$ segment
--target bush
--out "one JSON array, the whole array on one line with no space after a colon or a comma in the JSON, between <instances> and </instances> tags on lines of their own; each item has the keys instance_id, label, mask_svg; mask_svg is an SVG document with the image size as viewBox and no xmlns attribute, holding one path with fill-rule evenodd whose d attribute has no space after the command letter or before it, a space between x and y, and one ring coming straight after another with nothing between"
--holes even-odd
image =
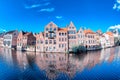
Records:
<instances>
[{"instance_id":1,"label":"bush","mask_svg":"<svg viewBox=\"0 0 120 80\"><path fill-rule=\"evenodd\" d=\"M77 46L76 46L72 48L72 52L76 54L81 53L83 53L87 51L86 47L85 47L81 45Z\"/></svg>"}]
</instances>

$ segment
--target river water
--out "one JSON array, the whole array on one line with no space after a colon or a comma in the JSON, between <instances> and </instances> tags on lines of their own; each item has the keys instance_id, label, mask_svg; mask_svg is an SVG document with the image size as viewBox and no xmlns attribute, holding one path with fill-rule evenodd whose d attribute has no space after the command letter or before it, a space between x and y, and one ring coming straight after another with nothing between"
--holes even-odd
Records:
<instances>
[{"instance_id":1,"label":"river water","mask_svg":"<svg viewBox=\"0 0 120 80\"><path fill-rule=\"evenodd\" d=\"M112 48L109 48L98 51L90 52L83 54L78 55L61 53L48 53L30 52L26 52L16 51L9 49L0 48L0 80L120 80L120 47L116 47Z\"/></svg>"}]
</instances>

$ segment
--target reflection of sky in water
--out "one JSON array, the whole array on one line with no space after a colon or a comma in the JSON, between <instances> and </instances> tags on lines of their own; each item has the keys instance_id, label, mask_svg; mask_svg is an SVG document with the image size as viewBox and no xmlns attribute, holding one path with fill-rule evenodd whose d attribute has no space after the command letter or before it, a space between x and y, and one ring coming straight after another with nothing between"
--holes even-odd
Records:
<instances>
[{"instance_id":1,"label":"reflection of sky in water","mask_svg":"<svg viewBox=\"0 0 120 80\"><path fill-rule=\"evenodd\" d=\"M9 49L0 49L0 76L1 80L42 80L53 79L62 80L71 79L76 80L80 79L84 80L89 79L87 80L102 79L109 80L114 79L118 80L120 77L120 55L120 51L119 49L120 47L115 47L117 48L112 48L104 49L100 51L92 52L86 53L88 54L78 55L74 55L70 54L70 55L62 53L41 53L27 52L23 52L23 53L19 51L12 51Z\"/></svg>"}]
</instances>

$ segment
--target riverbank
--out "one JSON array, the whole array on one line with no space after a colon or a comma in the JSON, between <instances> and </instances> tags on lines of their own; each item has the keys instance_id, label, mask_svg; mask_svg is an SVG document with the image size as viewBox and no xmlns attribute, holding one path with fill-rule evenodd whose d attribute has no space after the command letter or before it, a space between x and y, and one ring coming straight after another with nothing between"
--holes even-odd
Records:
<instances>
[{"instance_id":1,"label":"riverbank","mask_svg":"<svg viewBox=\"0 0 120 80\"><path fill-rule=\"evenodd\" d=\"M79 54L86 53L90 51L98 51L103 49L107 49L107 48L113 48L113 47L117 47L118 46L106 47L106 48L91 48L91 49L84 49L84 46L83 49L81 47L80 52L79 51L78 52L76 52L76 50L77 48L75 48L75 50L71 51L64 52L64 53L72 53L73 55L74 53L79 53ZM21 51L21 52L39 52L39 51L37 51L35 49L33 50L26 49L26 50L18 50L16 48L7 48L7 47L2 47L1 45L0 48L6 48L7 49L15 50L15 51ZM42 52L42 53L63 53L63 52ZM41 53L41 52L40 52Z\"/></svg>"}]
</instances>

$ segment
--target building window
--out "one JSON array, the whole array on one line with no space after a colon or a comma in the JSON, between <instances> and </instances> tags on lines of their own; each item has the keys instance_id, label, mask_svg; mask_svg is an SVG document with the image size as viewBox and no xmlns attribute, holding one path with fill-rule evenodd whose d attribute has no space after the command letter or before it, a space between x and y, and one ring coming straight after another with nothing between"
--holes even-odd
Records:
<instances>
[{"instance_id":1,"label":"building window","mask_svg":"<svg viewBox=\"0 0 120 80\"><path fill-rule=\"evenodd\" d=\"M93 42L94 43L95 43L94 39Z\"/></svg>"},{"instance_id":2,"label":"building window","mask_svg":"<svg viewBox=\"0 0 120 80\"><path fill-rule=\"evenodd\" d=\"M52 40L49 40L49 44L52 44Z\"/></svg>"},{"instance_id":3,"label":"building window","mask_svg":"<svg viewBox=\"0 0 120 80\"><path fill-rule=\"evenodd\" d=\"M48 31L48 28L46 28L46 31Z\"/></svg>"},{"instance_id":4,"label":"building window","mask_svg":"<svg viewBox=\"0 0 120 80\"><path fill-rule=\"evenodd\" d=\"M22 43L20 43L20 46L22 46Z\"/></svg>"},{"instance_id":5,"label":"building window","mask_svg":"<svg viewBox=\"0 0 120 80\"><path fill-rule=\"evenodd\" d=\"M64 33L62 33L62 36L64 36Z\"/></svg>"},{"instance_id":6,"label":"building window","mask_svg":"<svg viewBox=\"0 0 120 80\"><path fill-rule=\"evenodd\" d=\"M67 41L67 38L65 38L65 41Z\"/></svg>"},{"instance_id":7,"label":"building window","mask_svg":"<svg viewBox=\"0 0 120 80\"><path fill-rule=\"evenodd\" d=\"M52 38L52 33L50 33L50 38Z\"/></svg>"},{"instance_id":8,"label":"building window","mask_svg":"<svg viewBox=\"0 0 120 80\"><path fill-rule=\"evenodd\" d=\"M62 41L64 41L64 38L62 38Z\"/></svg>"},{"instance_id":9,"label":"building window","mask_svg":"<svg viewBox=\"0 0 120 80\"><path fill-rule=\"evenodd\" d=\"M54 33L54 37L56 37L56 33Z\"/></svg>"},{"instance_id":10,"label":"building window","mask_svg":"<svg viewBox=\"0 0 120 80\"><path fill-rule=\"evenodd\" d=\"M43 44L43 41L41 41L41 44Z\"/></svg>"},{"instance_id":11,"label":"building window","mask_svg":"<svg viewBox=\"0 0 120 80\"><path fill-rule=\"evenodd\" d=\"M80 34L78 34L78 38L80 38Z\"/></svg>"},{"instance_id":12,"label":"building window","mask_svg":"<svg viewBox=\"0 0 120 80\"><path fill-rule=\"evenodd\" d=\"M90 38L89 34L88 37L89 38Z\"/></svg>"},{"instance_id":13,"label":"building window","mask_svg":"<svg viewBox=\"0 0 120 80\"><path fill-rule=\"evenodd\" d=\"M56 40L54 40L54 44L56 44Z\"/></svg>"},{"instance_id":14,"label":"building window","mask_svg":"<svg viewBox=\"0 0 120 80\"><path fill-rule=\"evenodd\" d=\"M59 38L59 41L61 41L61 38Z\"/></svg>"},{"instance_id":15,"label":"building window","mask_svg":"<svg viewBox=\"0 0 120 80\"><path fill-rule=\"evenodd\" d=\"M76 39L76 36L73 36L73 39Z\"/></svg>"},{"instance_id":16,"label":"building window","mask_svg":"<svg viewBox=\"0 0 120 80\"><path fill-rule=\"evenodd\" d=\"M71 39L71 36L67 37L70 39Z\"/></svg>"},{"instance_id":17,"label":"building window","mask_svg":"<svg viewBox=\"0 0 120 80\"><path fill-rule=\"evenodd\" d=\"M54 31L56 31L56 28L54 28Z\"/></svg>"},{"instance_id":18,"label":"building window","mask_svg":"<svg viewBox=\"0 0 120 80\"><path fill-rule=\"evenodd\" d=\"M91 42L89 39L89 44Z\"/></svg>"},{"instance_id":19,"label":"building window","mask_svg":"<svg viewBox=\"0 0 120 80\"><path fill-rule=\"evenodd\" d=\"M59 36L61 36L61 33L59 33Z\"/></svg>"},{"instance_id":20,"label":"building window","mask_svg":"<svg viewBox=\"0 0 120 80\"><path fill-rule=\"evenodd\" d=\"M46 37L48 37L48 33L46 33Z\"/></svg>"},{"instance_id":21,"label":"building window","mask_svg":"<svg viewBox=\"0 0 120 80\"><path fill-rule=\"evenodd\" d=\"M72 30L68 31L68 34L75 34L76 32Z\"/></svg>"},{"instance_id":22,"label":"building window","mask_svg":"<svg viewBox=\"0 0 120 80\"><path fill-rule=\"evenodd\" d=\"M65 33L65 37L66 35L68 33Z\"/></svg>"},{"instance_id":23,"label":"building window","mask_svg":"<svg viewBox=\"0 0 120 80\"><path fill-rule=\"evenodd\" d=\"M59 44L59 48L61 48L61 44Z\"/></svg>"},{"instance_id":24,"label":"building window","mask_svg":"<svg viewBox=\"0 0 120 80\"><path fill-rule=\"evenodd\" d=\"M52 27L51 26L50 31L52 31Z\"/></svg>"},{"instance_id":25,"label":"building window","mask_svg":"<svg viewBox=\"0 0 120 80\"><path fill-rule=\"evenodd\" d=\"M62 44L62 49L64 46L64 44Z\"/></svg>"},{"instance_id":26,"label":"building window","mask_svg":"<svg viewBox=\"0 0 120 80\"><path fill-rule=\"evenodd\" d=\"M16 33L13 34L16 35Z\"/></svg>"},{"instance_id":27,"label":"building window","mask_svg":"<svg viewBox=\"0 0 120 80\"><path fill-rule=\"evenodd\" d=\"M48 44L48 40L46 40L45 43Z\"/></svg>"},{"instance_id":28,"label":"building window","mask_svg":"<svg viewBox=\"0 0 120 80\"><path fill-rule=\"evenodd\" d=\"M54 50L57 48L53 47Z\"/></svg>"}]
</instances>

